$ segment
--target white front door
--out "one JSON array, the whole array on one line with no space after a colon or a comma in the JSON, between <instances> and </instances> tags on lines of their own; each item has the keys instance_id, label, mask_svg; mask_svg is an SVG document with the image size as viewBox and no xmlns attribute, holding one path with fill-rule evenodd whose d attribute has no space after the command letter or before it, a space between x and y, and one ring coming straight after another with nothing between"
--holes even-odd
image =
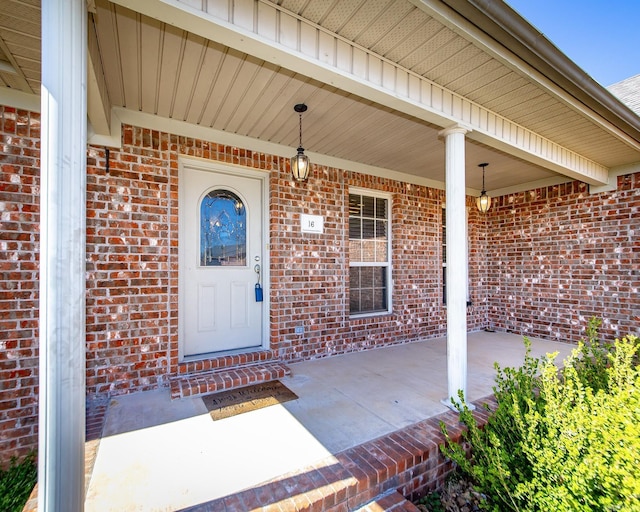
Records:
<instances>
[{"instance_id":1,"label":"white front door","mask_svg":"<svg viewBox=\"0 0 640 512\"><path fill-rule=\"evenodd\" d=\"M263 206L265 181L263 176L243 171L221 169L199 162L192 165L185 162L180 168L179 239L179 326L182 357L257 348L263 346L264 303L256 292L256 284L265 285L263 266Z\"/></svg>"}]
</instances>

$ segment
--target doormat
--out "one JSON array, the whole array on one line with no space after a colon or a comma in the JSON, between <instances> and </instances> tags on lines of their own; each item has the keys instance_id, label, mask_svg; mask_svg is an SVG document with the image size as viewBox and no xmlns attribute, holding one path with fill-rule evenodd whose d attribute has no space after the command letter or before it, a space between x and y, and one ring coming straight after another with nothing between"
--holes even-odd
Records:
<instances>
[{"instance_id":1,"label":"doormat","mask_svg":"<svg viewBox=\"0 0 640 512\"><path fill-rule=\"evenodd\" d=\"M202 399L213 420L218 420L277 404L284 403L298 398L299 397L279 381L272 381L272 382L256 384L251 386L203 396Z\"/></svg>"}]
</instances>

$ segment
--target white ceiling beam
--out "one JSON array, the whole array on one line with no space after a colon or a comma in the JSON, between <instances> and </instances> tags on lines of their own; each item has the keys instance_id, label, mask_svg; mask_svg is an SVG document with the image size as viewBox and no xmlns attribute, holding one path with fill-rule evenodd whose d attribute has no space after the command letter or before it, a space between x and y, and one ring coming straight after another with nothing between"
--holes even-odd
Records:
<instances>
[{"instance_id":1,"label":"white ceiling beam","mask_svg":"<svg viewBox=\"0 0 640 512\"><path fill-rule=\"evenodd\" d=\"M604 185L608 179L607 168L428 80L358 45L271 3L258 0L211 0L205 3L207 12L176 0L115 0L116 3L135 11L283 67L444 128L461 124L469 129L468 137L558 173L596 185Z\"/></svg>"},{"instance_id":2,"label":"white ceiling beam","mask_svg":"<svg viewBox=\"0 0 640 512\"><path fill-rule=\"evenodd\" d=\"M40 99L40 95L31 93L24 92L19 90L6 87L0 87L0 104L9 106L20 109L27 110L33 112L40 112L41 108Z\"/></svg>"}]
</instances>

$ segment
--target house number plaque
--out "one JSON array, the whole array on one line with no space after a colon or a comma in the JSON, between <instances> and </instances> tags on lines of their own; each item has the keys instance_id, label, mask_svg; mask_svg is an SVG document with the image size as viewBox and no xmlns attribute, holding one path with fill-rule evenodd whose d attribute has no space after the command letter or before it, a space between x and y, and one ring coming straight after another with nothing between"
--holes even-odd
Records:
<instances>
[{"instance_id":1,"label":"house number plaque","mask_svg":"<svg viewBox=\"0 0 640 512\"><path fill-rule=\"evenodd\" d=\"M301 214L300 218L301 222L301 231L304 233L323 233L324 225L324 220L323 216L317 216L311 215Z\"/></svg>"}]
</instances>

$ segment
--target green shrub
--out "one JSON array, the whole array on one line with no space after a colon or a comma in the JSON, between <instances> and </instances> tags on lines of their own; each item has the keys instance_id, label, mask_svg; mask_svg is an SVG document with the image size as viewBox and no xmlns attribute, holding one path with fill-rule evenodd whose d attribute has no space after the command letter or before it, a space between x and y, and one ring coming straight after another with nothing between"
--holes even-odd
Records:
<instances>
[{"instance_id":1,"label":"green shrub","mask_svg":"<svg viewBox=\"0 0 640 512\"><path fill-rule=\"evenodd\" d=\"M0 509L4 512L21 512L37 480L37 468L35 460L35 454L31 454L19 463L13 457L10 467L6 470L0 470Z\"/></svg>"},{"instance_id":2,"label":"green shrub","mask_svg":"<svg viewBox=\"0 0 640 512\"><path fill-rule=\"evenodd\" d=\"M498 373L494 390L498 405L491 413L486 426L481 429L466 406L459 407L460 418L467 428L461 439L470 447L470 457L461 445L451 441L443 427L447 442L442 448L444 454L452 459L488 498L484 506L489 510L556 511L640 511L640 368L638 364L639 342L632 335L609 345L597 342L597 323L591 322L588 342L581 343L564 362L564 369L559 370L555 363L556 353L536 360L530 356L530 342L525 339L527 349L524 365L517 369L497 367Z\"/></svg>"}]
</instances>

